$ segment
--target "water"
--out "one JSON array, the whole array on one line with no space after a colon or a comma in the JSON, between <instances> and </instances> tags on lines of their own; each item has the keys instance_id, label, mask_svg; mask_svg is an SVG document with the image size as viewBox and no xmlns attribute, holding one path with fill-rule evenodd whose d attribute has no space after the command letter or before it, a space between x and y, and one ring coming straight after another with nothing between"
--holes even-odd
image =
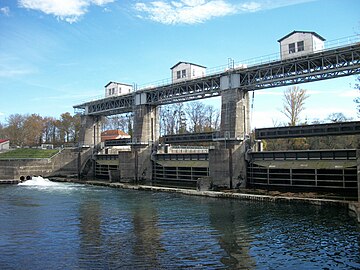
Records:
<instances>
[{"instance_id":1,"label":"water","mask_svg":"<svg viewBox=\"0 0 360 270\"><path fill-rule=\"evenodd\" d=\"M345 210L332 207L322 207L299 204L281 204L195 197L164 193L157 193L70 184L51 183L39 179L22 186L0 186L0 269L278 269L360 269L359 227L355 220L349 216Z\"/></svg>"}]
</instances>

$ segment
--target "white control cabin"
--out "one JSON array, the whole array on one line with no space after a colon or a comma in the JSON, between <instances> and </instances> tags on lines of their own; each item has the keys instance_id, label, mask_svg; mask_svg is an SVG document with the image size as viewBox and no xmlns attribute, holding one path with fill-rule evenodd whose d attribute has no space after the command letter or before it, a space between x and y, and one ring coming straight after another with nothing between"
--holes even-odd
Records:
<instances>
[{"instance_id":1,"label":"white control cabin","mask_svg":"<svg viewBox=\"0 0 360 270\"><path fill-rule=\"evenodd\" d=\"M325 39L321 36L315 32L305 31L294 31L278 40L280 44L280 48L281 58L283 60L295 57L297 57L323 50L324 48L324 43Z\"/></svg>"},{"instance_id":2,"label":"white control cabin","mask_svg":"<svg viewBox=\"0 0 360 270\"><path fill-rule=\"evenodd\" d=\"M177 64L170 68L172 74L171 79L172 77L172 83L175 83L191 79L202 77L206 75L206 67L199 65L187 62L178 62Z\"/></svg>"},{"instance_id":3,"label":"white control cabin","mask_svg":"<svg viewBox=\"0 0 360 270\"><path fill-rule=\"evenodd\" d=\"M133 89L132 85L122 83L114 82L110 82L106 85L105 86L105 97L118 96L131 93L133 90Z\"/></svg>"}]
</instances>

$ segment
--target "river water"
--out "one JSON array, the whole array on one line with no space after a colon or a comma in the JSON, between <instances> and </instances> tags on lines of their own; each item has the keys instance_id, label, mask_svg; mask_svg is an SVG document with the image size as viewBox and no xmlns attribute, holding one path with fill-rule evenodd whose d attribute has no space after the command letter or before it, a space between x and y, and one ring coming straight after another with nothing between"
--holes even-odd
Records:
<instances>
[{"instance_id":1,"label":"river water","mask_svg":"<svg viewBox=\"0 0 360 270\"><path fill-rule=\"evenodd\" d=\"M0 186L0 269L278 269L360 269L359 241L360 229L356 221L343 208L314 206L305 204L286 204L194 197L177 194L115 189L74 184L31 183L23 186Z\"/></svg>"}]
</instances>

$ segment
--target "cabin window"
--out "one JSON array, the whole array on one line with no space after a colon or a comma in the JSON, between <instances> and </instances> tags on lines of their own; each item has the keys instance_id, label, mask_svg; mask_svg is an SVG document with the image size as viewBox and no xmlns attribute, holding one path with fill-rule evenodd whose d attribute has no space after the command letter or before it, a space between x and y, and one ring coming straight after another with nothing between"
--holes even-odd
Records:
<instances>
[{"instance_id":1,"label":"cabin window","mask_svg":"<svg viewBox=\"0 0 360 270\"><path fill-rule=\"evenodd\" d=\"M289 43L289 54L295 53L295 43L291 43L290 45Z\"/></svg>"},{"instance_id":2,"label":"cabin window","mask_svg":"<svg viewBox=\"0 0 360 270\"><path fill-rule=\"evenodd\" d=\"M179 71L177 71L177 79L180 79L181 77L181 72Z\"/></svg>"},{"instance_id":3,"label":"cabin window","mask_svg":"<svg viewBox=\"0 0 360 270\"><path fill-rule=\"evenodd\" d=\"M108 90L108 95L111 95L111 89Z\"/></svg>"},{"instance_id":4,"label":"cabin window","mask_svg":"<svg viewBox=\"0 0 360 270\"><path fill-rule=\"evenodd\" d=\"M193 69L193 73L192 76L195 76L195 69Z\"/></svg>"},{"instance_id":5,"label":"cabin window","mask_svg":"<svg viewBox=\"0 0 360 270\"><path fill-rule=\"evenodd\" d=\"M182 70L182 78L185 78L186 76L186 70Z\"/></svg>"},{"instance_id":6,"label":"cabin window","mask_svg":"<svg viewBox=\"0 0 360 270\"><path fill-rule=\"evenodd\" d=\"M297 41L297 46L298 52L303 51L304 51L304 41L299 41L298 43Z\"/></svg>"}]
</instances>

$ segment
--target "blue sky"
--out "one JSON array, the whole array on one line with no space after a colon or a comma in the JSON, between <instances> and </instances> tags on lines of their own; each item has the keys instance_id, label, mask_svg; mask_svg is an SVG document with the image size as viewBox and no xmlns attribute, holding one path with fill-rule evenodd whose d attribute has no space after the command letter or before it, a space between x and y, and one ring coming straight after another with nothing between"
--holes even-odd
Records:
<instances>
[{"instance_id":1,"label":"blue sky","mask_svg":"<svg viewBox=\"0 0 360 270\"><path fill-rule=\"evenodd\" d=\"M187 61L206 66L210 68L227 64L228 58L232 58L237 62L244 62L249 59L277 53L279 49L278 39L294 30L315 31L329 41L360 34L360 0L246 0L242 1L222 0L176 0L170 1L100 0L0 0L0 122L4 122L7 116L17 113L23 114L32 113L58 118L64 112L73 112L72 106L97 97L103 97L104 87L109 81L114 81L142 85L169 78L170 68L179 61ZM355 77L344 78L305 84L299 86L308 90L309 96L302 118L311 121L315 119L323 119L332 112L340 112L356 120L356 106L353 100L359 94L353 88ZM285 121L280 111L284 88L275 88L256 92L252 115L253 126L262 127ZM216 106L220 106L219 98L205 101Z\"/></svg>"}]
</instances>

